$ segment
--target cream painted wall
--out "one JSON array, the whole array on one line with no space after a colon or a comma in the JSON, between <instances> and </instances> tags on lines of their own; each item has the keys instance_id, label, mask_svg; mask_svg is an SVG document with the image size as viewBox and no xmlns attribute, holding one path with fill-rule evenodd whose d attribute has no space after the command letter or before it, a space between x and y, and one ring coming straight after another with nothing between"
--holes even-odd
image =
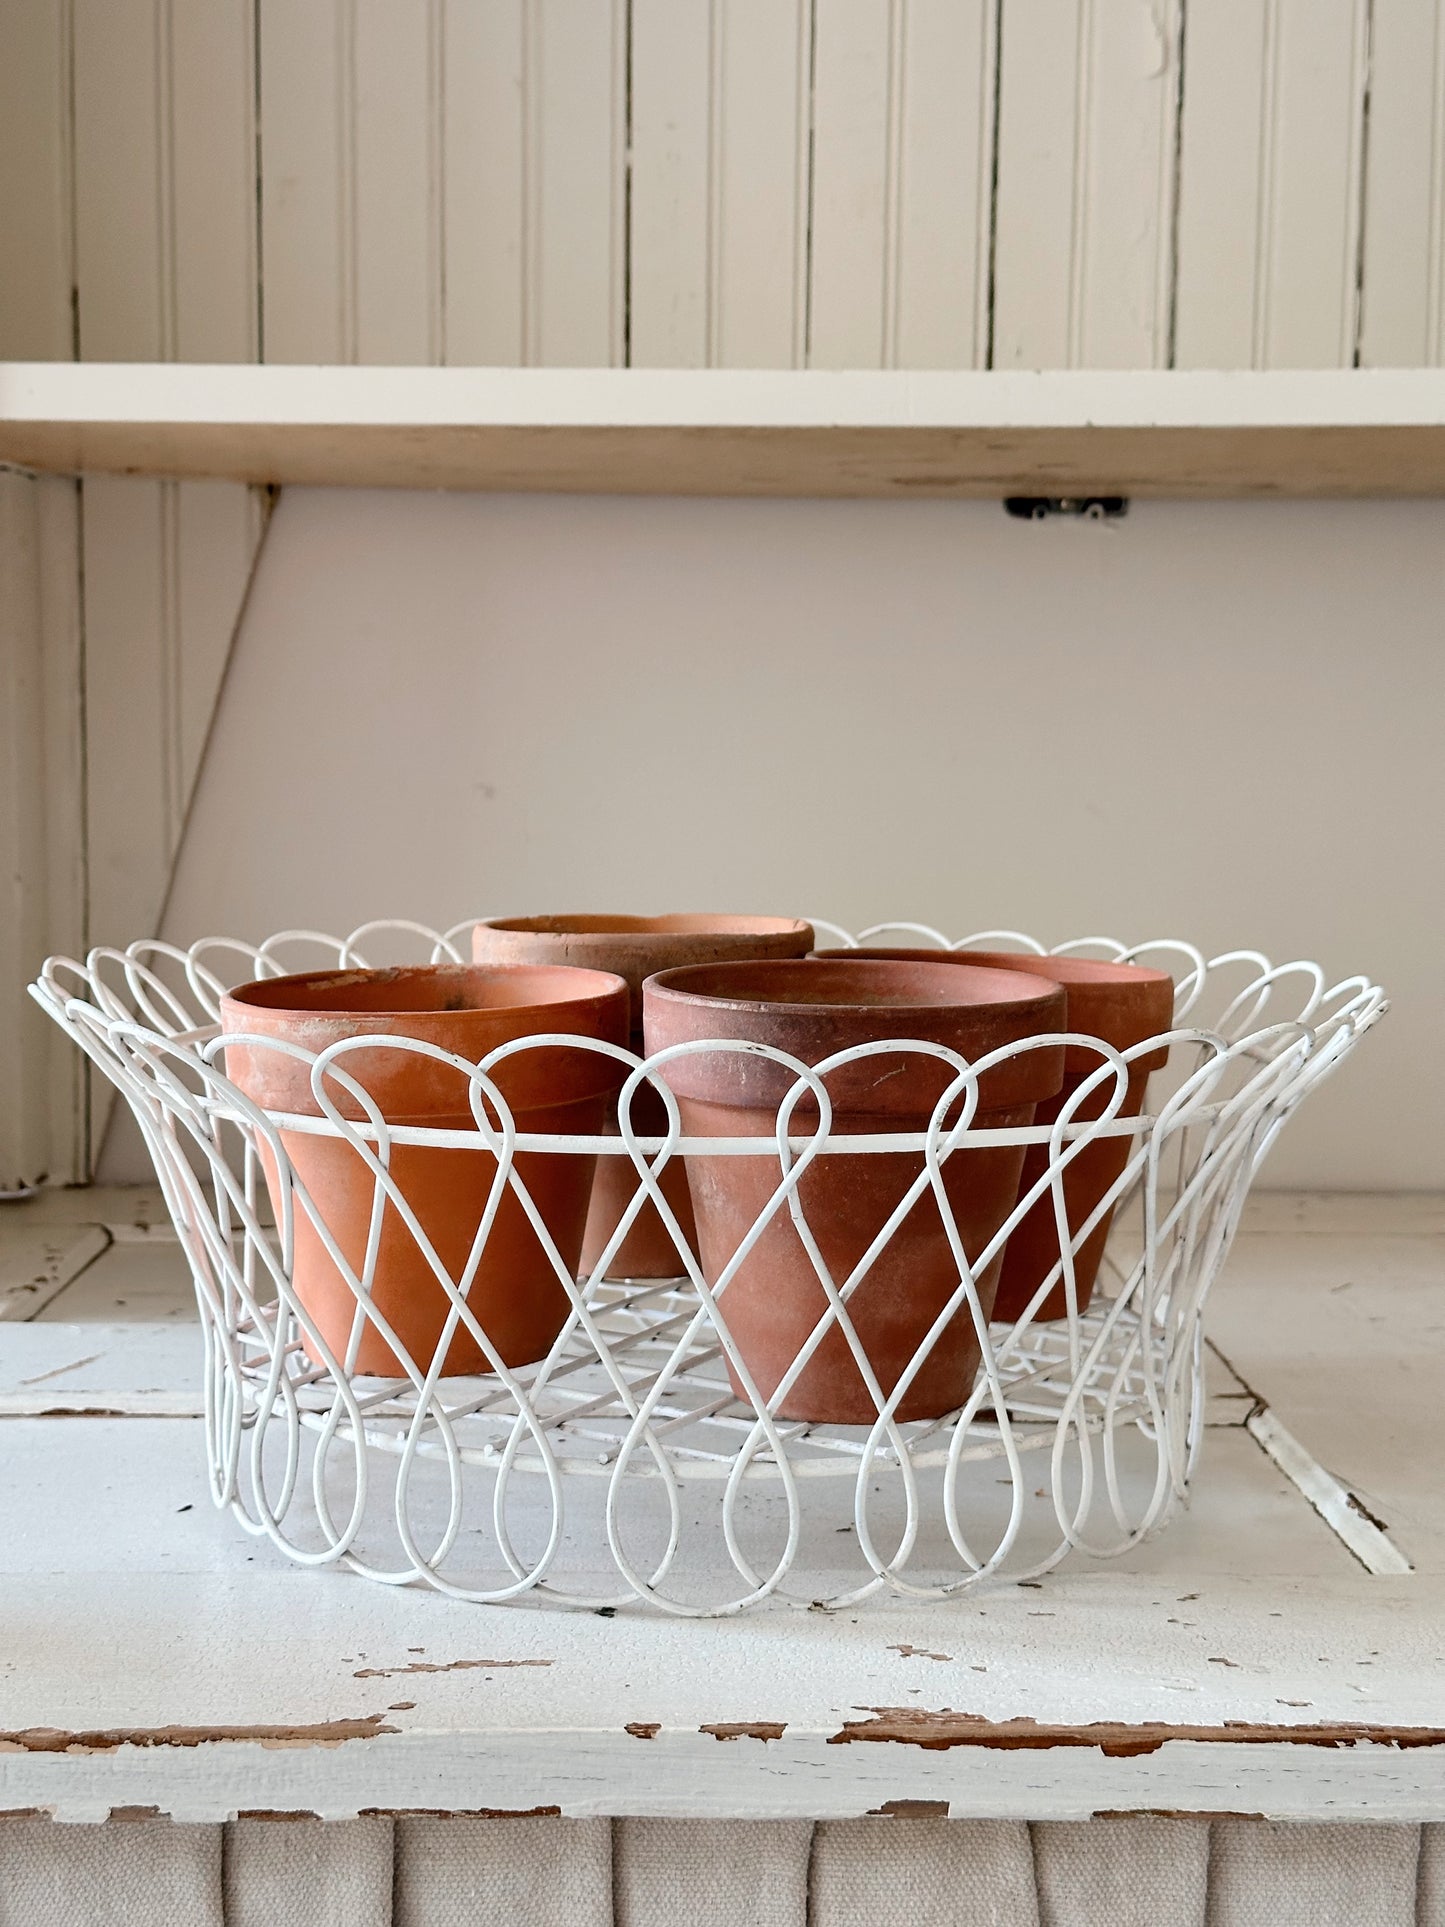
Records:
<instances>
[{"instance_id":1,"label":"cream painted wall","mask_svg":"<svg viewBox=\"0 0 1445 1927\"><path fill-rule=\"evenodd\" d=\"M751 908L825 915L854 925L892 915L932 920L952 931L1016 924L1051 940L1098 931L1317 957L1336 974L1368 970L1394 994L1395 1013L1291 1127L1268 1170L1270 1183L1410 1188L1445 1179L1440 859L1445 503L1137 504L1121 526L1016 524L996 504L763 502L293 493L283 496L265 544L181 850L164 935L258 934L296 923L341 930L379 912L443 923L466 915L551 909ZM140 1173L121 1136L108 1147L102 1176Z\"/></svg>"}]
</instances>

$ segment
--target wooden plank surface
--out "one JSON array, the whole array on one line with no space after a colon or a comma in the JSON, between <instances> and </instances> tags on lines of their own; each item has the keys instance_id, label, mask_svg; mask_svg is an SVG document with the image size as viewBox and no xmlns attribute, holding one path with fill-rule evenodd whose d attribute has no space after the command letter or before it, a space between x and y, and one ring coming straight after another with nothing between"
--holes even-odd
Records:
<instances>
[{"instance_id":1,"label":"wooden plank surface","mask_svg":"<svg viewBox=\"0 0 1445 1927\"><path fill-rule=\"evenodd\" d=\"M1445 1200L1263 1197L1251 1207L1212 1322L1248 1384L1274 1398L1288 1421L1396 1512L1419 1569L1398 1579L1367 1575L1220 1404L1189 1513L1121 1562L1073 1565L1028 1588L993 1588L942 1606L894 1601L828 1614L771 1611L726 1621L682 1622L631 1609L607 1617L530 1605L491 1608L290 1566L208 1507L199 1432L194 1324L116 1313L122 1271L179 1308L184 1287L178 1246L152 1231L154 1199L64 1192L0 1216L0 1258L38 1231L70 1239L87 1204L106 1248L40 1318L0 1336L0 1423L8 1488L5 1598L22 1604L0 1653L0 1811L37 1807L77 1821L140 1804L183 1819L214 1820L247 1808L340 1817L368 1810L487 1810L732 1817L851 1817L922 1800L955 1815L1065 1819L1142 1810L1408 1821L1445 1818L1445 1569L1439 1548L1438 1399L1429 1399ZM1398 1404L1399 1423L1370 1425L1364 1393L1376 1414Z\"/></svg>"},{"instance_id":2,"label":"wooden plank surface","mask_svg":"<svg viewBox=\"0 0 1445 1927\"><path fill-rule=\"evenodd\" d=\"M118 367L15 364L0 367L0 459L40 468L216 474L254 481L639 492L876 495L1114 492L1169 495L1437 493L1445 484L1445 373L1407 370L1251 373L1067 371L1048 373L489 370Z\"/></svg>"},{"instance_id":3,"label":"wooden plank surface","mask_svg":"<svg viewBox=\"0 0 1445 1927\"><path fill-rule=\"evenodd\" d=\"M0 1224L0 1321L31 1320L111 1244L103 1225L46 1222L32 1217L16 1222L13 1214L24 1207L4 1206L6 1217Z\"/></svg>"},{"instance_id":4,"label":"wooden plank surface","mask_svg":"<svg viewBox=\"0 0 1445 1927\"><path fill-rule=\"evenodd\" d=\"M1440 1470L1445 1461L1445 1243L1438 1202L1432 1199L1355 1199L1346 1229L1325 1200L1306 1200L1288 1234L1253 1225L1242 1231L1211 1312L1210 1330L1222 1353L1238 1366L1247 1384L1313 1446L1326 1468L1349 1486L1370 1517L1380 1521L1417 1570L1445 1575L1445 1514Z\"/></svg>"}]
</instances>

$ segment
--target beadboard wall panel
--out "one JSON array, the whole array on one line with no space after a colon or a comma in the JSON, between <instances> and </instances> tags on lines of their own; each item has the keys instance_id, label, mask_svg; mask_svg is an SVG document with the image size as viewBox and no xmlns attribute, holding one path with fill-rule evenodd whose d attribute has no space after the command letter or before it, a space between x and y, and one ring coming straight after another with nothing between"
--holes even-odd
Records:
<instances>
[{"instance_id":1,"label":"beadboard wall panel","mask_svg":"<svg viewBox=\"0 0 1445 1927\"><path fill-rule=\"evenodd\" d=\"M459 365L520 365L526 361L528 270L522 163L528 114L527 0L499 0L481 7L472 0L444 0L442 78L442 257L445 277L444 360ZM285 360L283 343L269 348L271 359Z\"/></svg>"},{"instance_id":2,"label":"beadboard wall panel","mask_svg":"<svg viewBox=\"0 0 1445 1927\"><path fill-rule=\"evenodd\" d=\"M72 146L70 16L68 5L11 4L0 8L0 204L0 356L16 359L71 359L73 252L71 173Z\"/></svg>"},{"instance_id":3,"label":"beadboard wall panel","mask_svg":"<svg viewBox=\"0 0 1445 1927\"><path fill-rule=\"evenodd\" d=\"M25 261L0 292L0 338L11 355L69 352L70 203L86 355L311 361L734 365L984 365L1016 366L1165 364L1206 365L1349 365L1364 268L1362 359L1432 355L1441 324L1445 0L1025 0L185 0L15 0L2 25L0 141L34 191L8 198L0 220L0 261Z\"/></svg>"},{"instance_id":4,"label":"beadboard wall panel","mask_svg":"<svg viewBox=\"0 0 1445 1927\"><path fill-rule=\"evenodd\" d=\"M806 342L811 124L812 0L721 0L724 9L717 71L721 97L714 163L718 179L713 351L717 366L784 367L802 365ZM634 195L638 167L634 124ZM636 286L634 274L633 307L635 330Z\"/></svg>"},{"instance_id":5,"label":"beadboard wall panel","mask_svg":"<svg viewBox=\"0 0 1445 1927\"><path fill-rule=\"evenodd\" d=\"M0 1192L20 1190L47 1178L66 1183L84 1175L86 1146L81 1057L34 1008L23 989L45 954L83 950L85 923L81 761L83 728L78 597L77 484L0 472L0 892Z\"/></svg>"},{"instance_id":6,"label":"beadboard wall panel","mask_svg":"<svg viewBox=\"0 0 1445 1927\"><path fill-rule=\"evenodd\" d=\"M259 349L255 172L254 21L250 0L75 0L76 190L76 307L80 353L91 359L244 361ZM87 816L91 882L91 941L125 942L158 918L205 736L259 536L264 503L240 485L90 478L83 490L84 586L88 712Z\"/></svg>"},{"instance_id":7,"label":"beadboard wall panel","mask_svg":"<svg viewBox=\"0 0 1445 1927\"><path fill-rule=\"evenodd\" d=\"M618 365L624 360L626 263L627 15L621 0L445 0L439 72L444 129L437 156L441 172L443 361L483 365Z\"/></svg>"},{"instance_id":8,"label":"beadboard wall panel","mask_svg":"<svg viewBox=\"0 0 1445 1927\"><path fill-rule=\"evenodd\" d=\"M82 484L67 479L43 477L35 481L40 541L40 613L43 668L43 728L45 819L44 887L46 907L45 954L81 955L88 941L88 864L85 833L86 693L80 550ZM46 1177L54 1183L81 1183L90 1176L94 1140L91 1128L89 1071L80 1053L47 1020L48 1044L43 1145ZM26 998L28 1022L42 1015Z\"/></svg>"},{"instance_id":9,"label":"beadboard wall panel","mask_svg":"<svg viewBox=\"0 0 1445 1927\"><path fill-rule=\"evenodd\" d=\"M0 474L0 967L3 971L3 1009L0 1013L0 1085L11 1097L0 1109L0 1190L13 1190L35 1182L45 1170L46 1148L40 1138L45 1115L43 1033L25 1017L21 989L36 958L45 954L46 916L42 666L37 481L14 473Z\"/></svg>"},{"instance_id":10,"label":"beadboard wall panel","mask_svg":"<svg viewBox=\"0 0 1445 1927\"><path fill-rule=\"evenodd\" d=\"M808 363L816 367L977 366L986 356L991 224L995 0L826 0L815 12Z\"/></svg>"},{"instance_id":11,"label":"beadboard wall panel","mask_svg":"<svg viewBox=\"0 0 1445 1927\"><path fill-rule=\"evenodd\" d=\"M1445 0L1389 0L1375 6L1371 26L1371 95L1363 238L1360 358L1362 365L1439 365L1445 361Z\"/></svg>"},{"instance_id":12,"label":"beadboard wall panel","mask_svg":"<svg viewBox=\"0 0 1445 1927\"><path fill-rule=\"evenodd\" d=\"M1168 362L1172 266L1172 221L1182 24L1181 0L1110 4L1110 0L1002 0L993 361L999 367L1155 367Z\"/></svg>"},{"instance_id":13,"label":"beadboard wall panel","mask_svg":"<svg viewBox=\"0 0 1445 1927\"><path fill-rule=\"evenodd\" d=\"M1197 0L1188 12L1185 97L1182 127L1176 294L1176 364L1190 367L1334 367L1353 363L1358 328L1370 0ZM1374 12L1381 20L1403 0L1381 0Z\"/></svg>"},{"instance_id":14,"label":"beadboard wall panel","mask_svg":"<svg viewBox=\"0 0 1445 1927\"><path fill-rule=\"evenodd\" d=\"M628 40L628 0L527 0L527 111L523 172L528 271L524 347L528 365L619 366L626 360L625 245L626 223Z\"/></svg>"},{"instance_id":15,"label":"beadboard wall panel","mask_svg":"<svg viewBox=\"0 0 1445 1927\"><path fill-rule=\"evenodd\" d=\"M631 157L629 213L629 359L632 366L799 366L804 360L808 257L810 5L795 0L631 0Z\"/></svg>"},{"instance_id":16,"label":"beadboard wall panel","mask_svg":"<svg viewBox=\"0 0 1445 1927\"><path fill-rule=\"evenodd\" d=\"M74 0L75 315L78 350L87 359L246 361L260 348L255 125L255 20L251 0ZM197 769L262 528L266 498L239 485L91 478L83 484L81 508L86 750L84 831L88 880L87 942L122 943L158 925ZM110 1087L97 1085L92 1098L97 1138L111 1099Z\"/></svg>"}]
</instances>

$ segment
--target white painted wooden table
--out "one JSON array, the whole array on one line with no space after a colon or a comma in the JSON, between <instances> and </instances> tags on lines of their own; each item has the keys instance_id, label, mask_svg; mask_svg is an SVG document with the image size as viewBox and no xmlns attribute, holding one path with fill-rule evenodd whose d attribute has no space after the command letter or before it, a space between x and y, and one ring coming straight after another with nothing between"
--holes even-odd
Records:
<instances>
[{"instance_id":1,"label":"white painted wooden table","mask_svg":"<svg viewBox=\"0 0 1445 1927\"><path fill-rule=\"evenodd\" d=\"M0 1217L0 1814L32 1809L82 1821L137 1807L192 1821L259 1813L461 1812L824 1818L890 1813L1066 1819L1138 1811L1418 1821L1445 1819L1445 1199L1264 1197L1254 1203L1212 1310L1211 1423L1194 1503L1174 1528L1121 1562L1071 1566L1038 1585L982 1592L951 1606L887 1604L834 1615L777 1609L724 1622L670 1622L640 1609L604 1616L524 1604L487 1609L290 1565L213 1512L206 1497L190 1287L153 1195L96 1191L52 1194Z\"/></svg>"}]
</instances>

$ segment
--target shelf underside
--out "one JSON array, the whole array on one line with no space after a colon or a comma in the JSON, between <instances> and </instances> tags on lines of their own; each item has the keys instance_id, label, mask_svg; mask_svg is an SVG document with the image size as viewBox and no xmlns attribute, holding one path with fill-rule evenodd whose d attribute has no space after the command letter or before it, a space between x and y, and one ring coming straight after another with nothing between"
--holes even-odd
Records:
<instances>
[{"instance_id":1,"label":"shelf underside","mask_svg":"<svg viewBox=\"0 0 1445 1927\"><path fill-rule=\"evenodd\" d=\"M1342 371L1270 373L775 373L735 371L510 370L155 366L93 363L0 365L0 461L40 471L130 473L282 484L607 493L881 497L1117 494L1186 497L1445 494L1445 371Z\"/></svg>"}]
</instances>

